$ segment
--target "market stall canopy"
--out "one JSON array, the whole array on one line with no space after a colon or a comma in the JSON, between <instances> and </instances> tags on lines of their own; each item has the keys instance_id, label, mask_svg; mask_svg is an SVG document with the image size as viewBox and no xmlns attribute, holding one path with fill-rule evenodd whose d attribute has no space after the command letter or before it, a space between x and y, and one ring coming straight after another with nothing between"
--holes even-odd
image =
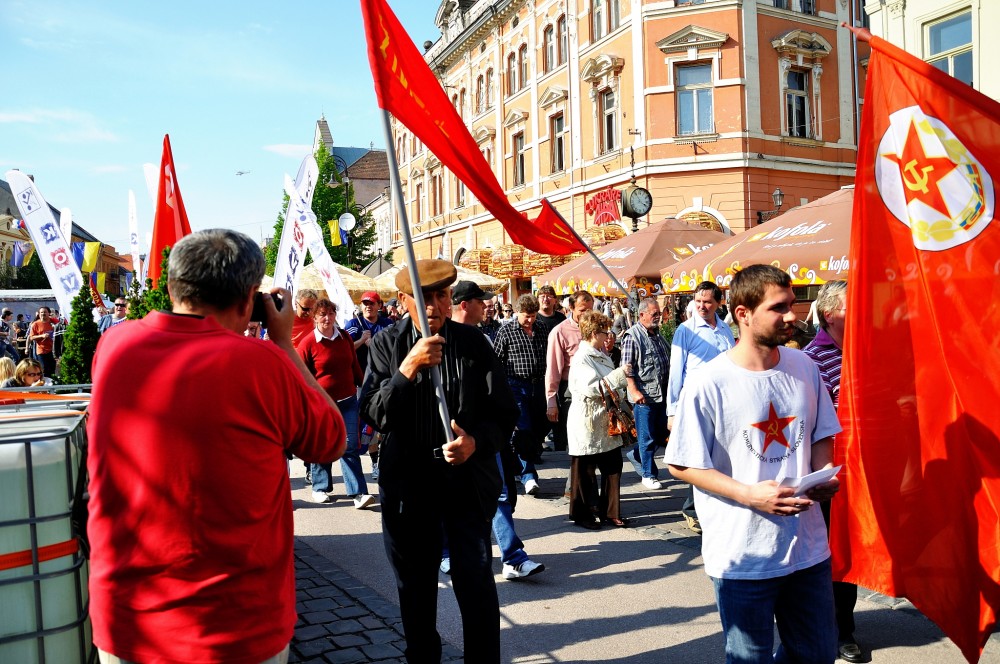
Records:
<instances>
[{"instance_id":1,"label":"market stall canopy","mask_svg":"<svg viewBox=\"0 0 1000 664\"><path fill-rule=\"evenodd\" d=\"M384 255L380 254L377 258L368 264L361 270L361 274L372 278L376 277L385 271L393 267L392 263L385 259Z\"/></svg>"},{"instance_id":2,"label":"market stall canopy","mask_svg":"<svg viewBox=\"0 0 1000 664\"><path fill-rule=\"evenodd\" d=\"M457 264L457 281L466 280L476 283L485 290L495 292L508 286L506 282L490 275L467 269ZM405 263L393 267L374 278L380 293L387 289L391 291L390 297L394 297L398 291L395 284L395 277L401 270L406 269Z\"/></svg>"},{"instance_id":3,"label":"market stall canopy","mask_svg":"<svg viewBox=\"0 0 1000 664\"><path fill-rule=\"evenodd\" d=\"M341 265L336 264L337 271L354 304L359 304L361 296L368 291L377 291L384 300L394 297L397 291L394 286L388 290L377 286L375 280ZM315 264L310 264L302 269L298 289L306 288L315 290L324 296L326 292L322 279ZM272 287L273 279L272 275L265 275L259 290L266 291Z\"/></svg>"},{"instance_id":4,"label":"market stall canopy","mask_svg":"<svg viewBox=\"0 0 1000 664\"><path fill-rule=\"evenodd\" d=\"M763 224L720 243L662 271L662 285L667 292L691 292L702 281L711 281L726 289L737 271L754 264L771 264L789 273L795 286L820 285L830 280L846 278L848 270L848 255L854 192L852 185L805 205L793 209Z\"/></svg>"},{"instance_id":5,"label":"market stall canopy","mask_svg":"<svg viewBox=\"0 0 1000 664\"><path fill-rule=\"evenodd\" d=\"M551 270L535 279L537 285L551 285L559 295L569 294L577 290L586 290L593 295L623 297L627 295L626 289L636 288L640 298L661 294L660 272L665 267L725 240L728 236L718 231L705 228L699 223L665 218L594 251L622 284L613 283L589 254Z\"/></svg>"}]
</instances>

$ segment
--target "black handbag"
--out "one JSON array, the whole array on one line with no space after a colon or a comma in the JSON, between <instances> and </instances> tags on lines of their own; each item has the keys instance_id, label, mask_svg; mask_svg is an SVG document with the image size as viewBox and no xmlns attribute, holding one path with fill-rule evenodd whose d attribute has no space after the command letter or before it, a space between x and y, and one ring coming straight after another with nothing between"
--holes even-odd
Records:
<instances>
[{"instance_id":1,"label":"black handbag","mask_svg":"<svg viewBox=\"0 0 1000 664\"><path fill-rule=\"evenodd\" d=\"M624 446L628 447L637 443L637 432L631 407L619 397L617 393L602 379L599 384L599 389L608 413L608 436L621 436Z\"/></svg>"}]
</instances>

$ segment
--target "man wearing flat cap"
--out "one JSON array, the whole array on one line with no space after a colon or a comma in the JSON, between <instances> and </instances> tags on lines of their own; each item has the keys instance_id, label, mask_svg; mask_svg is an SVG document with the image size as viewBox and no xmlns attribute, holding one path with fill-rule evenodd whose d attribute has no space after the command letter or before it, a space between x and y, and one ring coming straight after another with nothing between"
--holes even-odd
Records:
<instances>
[{"instance_id":1,"label":"man wearing flat cap","mask_svg":"<svg viewBox=\"0 0 1000 664\"><path fill-rule=\"evenodd\" d=\"M454 589L462 615L466 662L500 662L499 607L492 567L491 523L502 487L495 455L509 439L519 414L503 370L484 335L475 328L451 321L451 286L456 278L456 268L445 260L416 261L430 336L424 338L408 269L396 275L400 303L410 316L372 339L368 367L362 391L362 417L383 434L380 455L380 484L384 546L396 576L408 662L440 662L442 642L436 628L436 598L443 539L448 540ZM439 366L454 439L448 443L439 413L437 395L429 368Z\"/></svg>"}]
</instances>

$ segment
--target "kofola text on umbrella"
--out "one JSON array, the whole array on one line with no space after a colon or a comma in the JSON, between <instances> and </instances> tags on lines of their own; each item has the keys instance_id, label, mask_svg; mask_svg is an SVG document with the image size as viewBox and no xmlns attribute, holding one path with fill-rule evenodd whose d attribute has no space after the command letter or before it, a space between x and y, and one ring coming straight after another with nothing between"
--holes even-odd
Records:
<instances>
[{"instance_id":1,"label":"kofola text on umbrella","mask_svg":"<svg viewBox=\"0 0 1000 664\"><path fill-rule=\"evenodd\" d=\"M824 228L829 225L827 222L819 221L811 225L805 224L800 224L792 228L788 228L781 226L768 233L759 233L748 240L752 242L762 240L772 240L811 235L817 234Z\"/></svg>"}]
</instances>

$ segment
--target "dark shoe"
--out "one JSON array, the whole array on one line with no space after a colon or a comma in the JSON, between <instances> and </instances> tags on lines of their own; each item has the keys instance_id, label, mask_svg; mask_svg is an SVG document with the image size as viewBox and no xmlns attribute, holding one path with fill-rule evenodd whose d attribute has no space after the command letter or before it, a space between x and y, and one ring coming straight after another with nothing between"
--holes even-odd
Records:
<instances>
[{"instance_id":1,"label":"dark shoe","mask_svg":"<svg viewBox=\"0 0 1000 664\"><path fill-rule=\"evenodd\" d=\"M839 658L851 663L865 662L866 660L858 644L853 641L847 641L839 644L838 647L838 654Z\"/></svg>"},{"instance_id":2,"label":"dark shoe","mask_svg":"<svg viewBox=\"0 0 1000 664\"><path fill-rule=\"evenodd\" d=\"M587 529L593 530L597 530L601 528L601 522L595 518L594 520L584 521L574 521L575 525Z\"/></svg>"},{"instance_id":3,"label":"dark shoe","mask_svg":"<svg viewBox=\"0 0 1000 664\"><path fill-rule=\"evenodd\" d=\"M629 519L625 518L605 518L604 521L605 524L614 526L620 528L626 528L630 526Z\"/></svg>"}]
</instances>

